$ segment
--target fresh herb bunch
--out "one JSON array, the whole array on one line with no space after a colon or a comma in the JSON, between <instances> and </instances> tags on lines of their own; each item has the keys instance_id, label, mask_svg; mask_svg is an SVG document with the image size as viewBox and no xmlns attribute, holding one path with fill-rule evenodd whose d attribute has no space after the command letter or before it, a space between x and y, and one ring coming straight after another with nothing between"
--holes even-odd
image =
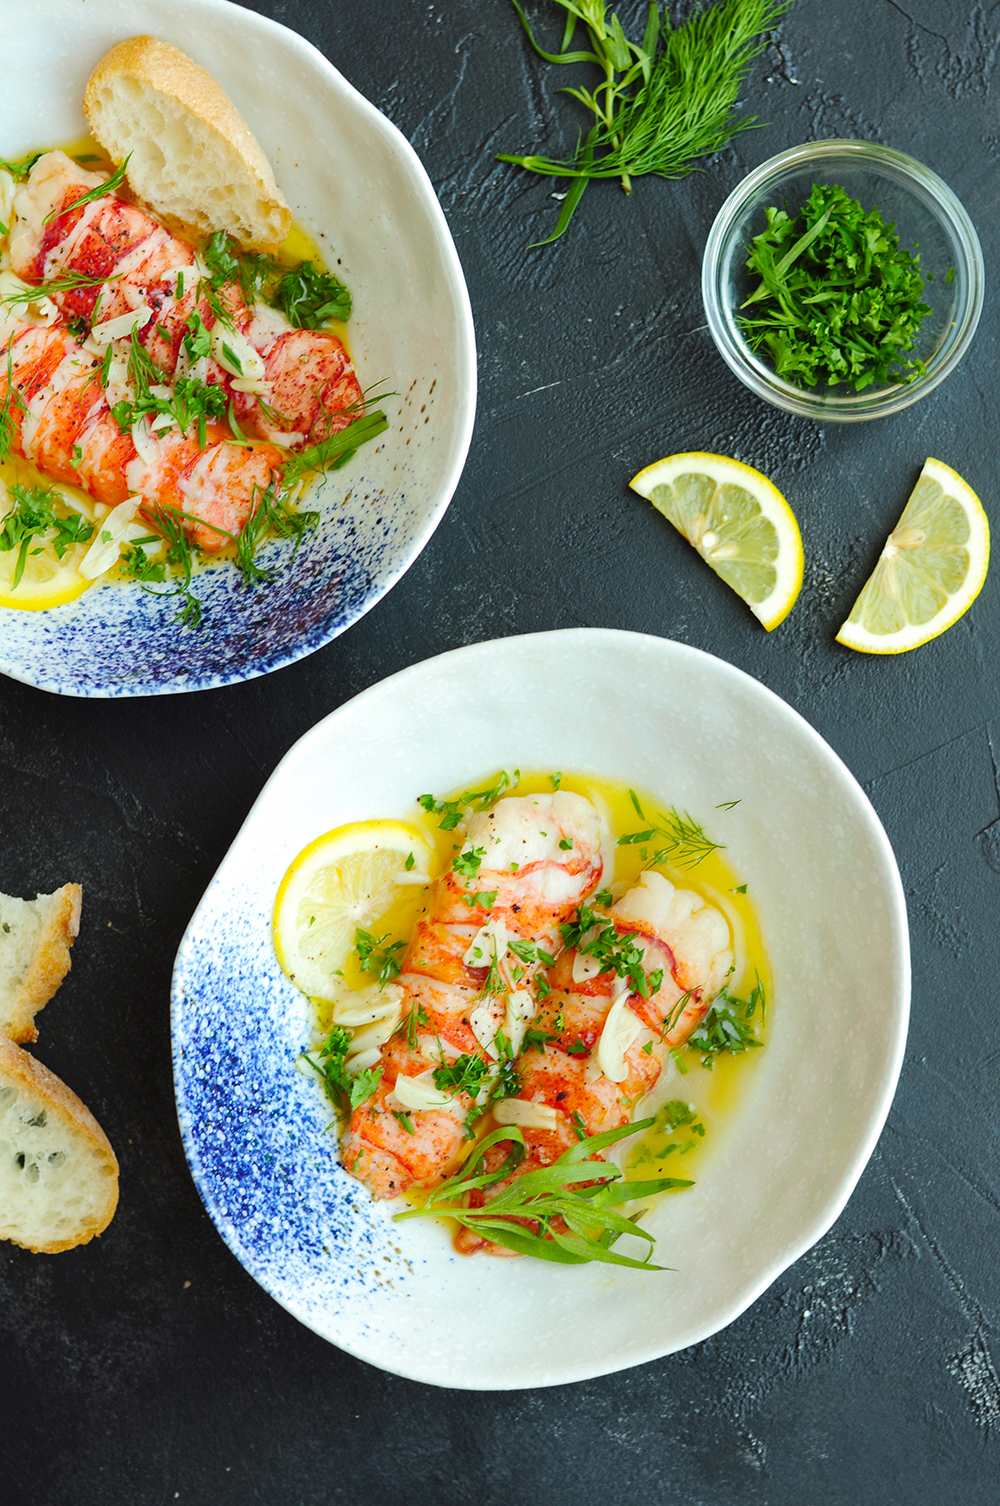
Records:
<instances>
[{"instance_id":1,"label":"fresh herb bunch","mask_svg":"<svg viewBox=\"0 0 1000 1506\"><path fill-rule=\"evenodd\" d=\"M877 206L867 211L839 185L814 185L806 204L793 216L785 208L768 207L766 228L750 242L747 268L762 280L742 305L739 323L753 351L766 353L778 376L801 386L846 383L859 392L873 384L909 383L925 372L924 362L911 356L921 324L932 309L923 301L924 286L917 256L901 248L894 224L886 223Z\"/></svg>"},{"instance_id":2,"label":"fresh herb bunch","mask_svg":"<svg viewBox=\"0 0 1000 1506\"><path fill-rule=\"evenodd\" d=\"M650 1127L655 1120L647 1119L596 1135L586 1136L549 1166L515 1175L528 1150L522 1133L517 1127L504 1127L481 1139L460 1172L432 1191L423 1207L395 1215L397 1220L428 1216L444 1216L517 1253L567 1265L597 1261L648 1270L664 1269L649 1262L654 1238L614 1208L626 1200L643 1199L670 1188L690 1186L690 1181L668 1178L621 1183L624 1174L616 1164L590 1158L620 1140ZM611 1246L623 1234L638 1235L649 1247L644 1261L613 1253ZM514 1178L482 1207L467 1207L468 1193L492 1190L510 1177ZM491 1171L484 1170L489 1150L506 1141L510 1147L502 1163Z\"/></svg>"},{"instance_id":3,"label":"fresh herb bunch","mask_svg":"<svg viewBox=\"0 0 1000 1506\"><path fill-rule=\"evenodd\" d=\"M22 579L29 554L41 553L50 546L60 561L71 545L86 543L93 535L93 526L77 513L72 512L66 517L59 517L55 510L57 494L50 489L13 484L10 489L15 505L3 518L0 530L0 552L18 551L11 589L16 589ZM38 539L37 548L30 547Z\"/></svg>"},{"instance_id":4,"label":"fresh herb bunch","mask_svg":"<svg viewBox=\"0 0 1000 1506\"><path fill-rule=\"evenodd\" d=\"M764 35L790 7L794 0L725 0L711 8L697 11L679 28L671 29L668 10L651 0L641 44L627 39L618 15L607 11L606 0L555 0L567 14L560 52L548 53L537 42L520 3L512 0L534 50L546 61L557 64L592 63L605 75L593 90L582 87L564 89L593 115L594 122L569 159L503 154L498 159L540 174L572 180L552 235L537 244L547 244L564 234L590 180L597 178L618 179L629 194L633 177L651 173L673 180L693 171L696 159L719 151L735 134L756 124L755 117L732 118L750 63L766 46ZM571 47L578 25L584 26L589 45L580 50Z\"/></svg>"}]
</instances>

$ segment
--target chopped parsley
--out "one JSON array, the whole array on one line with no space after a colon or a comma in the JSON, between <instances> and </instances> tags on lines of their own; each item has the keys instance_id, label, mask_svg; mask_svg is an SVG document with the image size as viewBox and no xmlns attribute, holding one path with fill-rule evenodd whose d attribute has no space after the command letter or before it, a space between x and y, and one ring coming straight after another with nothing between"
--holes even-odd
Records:
<instances>
[{"instance_id":1,"label":"chopped parsley","mask_svg":"<svg viewBox=\"0 0 1000 1506\"><path fill-rule=\"evenodd\" d=\"M932 309L923 301L924 286L918 256L901 248L894 224L885 221L877 205L867 211L839 185L814 185L807 201L793 216L784 208L768 207L766 228L750 242L747 268L762 280L741 306L740 325L752 350L766 356L778 376L798 386L847 384L859 393L873 384L909 383L925 372L924 362L912 355L921 324Z\"/></svg>"},{"instance_id":2,"label":"chopped parsley","mask_svg":"<svg viewBox=\"0 0 1000 1506\"><path fill-rule=\"evenodd\" d=\"M432 1073L434 1085L442 1092L456 1093L463 1092L474 1098L479 1093L490 1073L490 1069L486 1061L480 1056L474 1053L460 1055L452 1065L436 1067Z\"/></svg>"},{"instance_id":3,"label":"chopped parsley","mask_svg":"<svg viewBox=\"0 0 1000 1506\"><path fill-rule=\"evenodd\" d=\"M460 823L467 811L481 812L487 810L509 789L515 788L520 778L519 770L515 770L512 778L503 770L493 785L485 789L465 792L453 800L439 800L432 794L418 795L418 802L428 814L440 815L439 827L447 831L454 830Z\"/></svg>"},{"instance_id":4,"label":"chopped parsley","mask_svg":"<svg viewBox=\"0 0 1000 1506\"><path fill-rule=\"evenodd\" d=\"M455 872L468 883L475 879L485 853L485 848L473 848L469 851L460 853L455 859L452 866Z\"/></svg>"},{"instance_id":5,"label":"chopped parsley","mask_svg":"<svg viewBox=\"0 0 1000 1506\"><path fill-rule=\"evenodd\" d=\"M389 933L377 938L361 928L355 930L353 951L358 959L362 972L376 972L380 989L397 977L401 971L402 961L400 954L406 947L406 941L400 940L384 946Z\"/></svg>"},{"instance_id":6,"label":"chopped parsley","mask_svg":"<svg viewBox=\"0 0 1000 1506\"><path fill-rule=\"evenodd\" d=\"M51 488L29 487L14 483L10 489L15 505L4 517L0 529L0 552L18 551L11 587L15 590L22 579L29 555L37 555L50 546L60 561L72 545L86 543L93 535L93 526L77 513L71 513L66 517L59 517L55 510L57 495ZM38 540L37 548L31 547Z\"/></svg>"},{"instance_id":7,"label":"chopped parsley","mask_svg":"<svg viewBox=\"0 0 1000 1506\"><path fill-rule=\"evenodd\" d=\"M351 1046L351 1030L335 1025L315 1056L303 1052L305 1059L321 1077L327 1095L337 1110L354 1109L374 1095L382 1076L382 1066L370 1068L354 1074L350 1073L344 1065Z\"/></svg>"},{"instance_id":8,"label":"chopped parsley","mask_svg":"<svg viewBox=\"0 0 1000 1506\"><path fill-rule=\"evenodd\" d=\"M727 1051L736 1054L763 1046L757 1026L763 1026L766 1012L766 1000L764 987L758 974L755 986L747 1001L734 997L724 987L701 1023L689 1038L688 1045L701 1053L701 1066L711 1069L713 1057Z\"/></svg>"},{"instance_id":9,"label":"chopped parsley","mask_svg":"<svg viewBox=\"0 0 1000 1506\"><path fill-rule=\"evenodd\" d=\"M287 270L279 279L275 290L274 301L294 326L318 330L330 319L349 321L352 310L351 293L336 277L319 269L308 262L303 262L298 267Z\"/></svg>"}]
</instances>

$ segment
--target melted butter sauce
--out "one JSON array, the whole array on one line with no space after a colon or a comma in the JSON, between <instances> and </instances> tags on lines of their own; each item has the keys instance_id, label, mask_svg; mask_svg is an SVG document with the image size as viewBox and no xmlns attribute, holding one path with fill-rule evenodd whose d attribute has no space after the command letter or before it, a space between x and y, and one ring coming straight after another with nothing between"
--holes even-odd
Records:
<instances>
[{"instance_id":1,"label":"melted butter sauce","mask_svg":"<svg viewBox=\"0 0 1000 1506\"><path fill-rule=\"evenodd\" d=\"M721 1135L752 1074L759 1050L705 1056L695 1048L687 1046L667 1055L659 1082L633 1113L635 1120L657 1115L653 1127L621 1145L617 1158L629 1179L677 1178L691 1181ZM692 890L723 913L731 930L735 969L727 984L730 995L746 1000L758 979L771 1000L771 976L760 925L750 895L737 892L744 884L725 859L724 849L716 849L693 868L656 865L677 888ZM620 836L647 828L671 802L646 789L634 790L648 821L638 818L628 785L594 776L563 773L558 787L589 798L603 818L605 870L600 886L636 884L644 865L639 845L617 846ZM419 918L426 913L427 889L406 888L373 929L389 941L409 941ZM441 831L438 818L416 805L401 818L420 830L435 849L430 871L432 878L446 871L464 843L461 832ZM523 774L515 789L505 792L519 796L552 792L553 780L547 772ZM691 1122L668 1129L665 1105L682 1102L692 1114ZM371 983L352 955L344 980L355 989ZM703 813L712 841L724 834L725 812ZM500 771L462 789L492 787ZM477 1136L495 1127L489 1114L477 1125ZM426 1193L416 1193L408 1199L420 1205ZM458 790L439 798L457 799ZM328 1014L322 1025L330 1029Z\"/></svg>"}]
</instances>

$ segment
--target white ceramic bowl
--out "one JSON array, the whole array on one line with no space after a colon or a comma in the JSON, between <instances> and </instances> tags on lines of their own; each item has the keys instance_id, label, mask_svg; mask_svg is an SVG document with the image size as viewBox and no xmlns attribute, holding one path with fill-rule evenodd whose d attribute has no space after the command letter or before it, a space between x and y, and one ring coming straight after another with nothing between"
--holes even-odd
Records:
<instances>
[{"instance_id":1,"label":"white ceramic bowl","mask_svg":"<svg viewBox=\"0 0 1000 1506\"><path fill-rule=\"evenodd\" d=\"M378 383L399 395L383 403L391 429L309 494L322 513L322 525L271 587L246 590L232 564L208 571L197 586L206 603L206 627L194 632L171 623L177 604L145 594L136 585L92 588L76 601L43 613L0 609L0 671L46 689L76 695L117 696L206 688L266 673L322 646L373 606L416 559L451 499L469 447L475 410L476 360L471 309L457 254L430 180L406 139L303 38L250 10L219 0L39 0L31 6L0 0L5 85L0 93L0 154L12 160L42 146L75 140L87 129L80 104L88 74L107 49L121 38L147 32L182 47L218 79L256 133L298 221L311 233L354 297L350 342L363 387ZM273 544L264 562L283 565L290 546Z\"/></svg>"},{"instance_id":2,"label":"white ceramic bowl","mask_svg":"<svg viewBox=\"0 0 1000 1506\"><path fill-rule=\"evenodd\" d=\"M642 1363L702 1340L731 1321L831 1226L857 1181L883 1125L900 1069L908 1016L909 958L904 898L892 850L867 798L832 750L793 710L754 680L718 659L667 640L608 630L578 629L478 644L423 663L373 687L322 721L291 750L269 781L195 914L177 956L173 1003L175 1082L183 1140L196 1182L219 1231L254 1278L293 1314L333 1343L393 1373L452 1387L509 1390L578 1380ZM340 1167L328 1134L330 1111L318 1087L293 1069L312 1036L311 1007L278 969L269 930L276 888L291 858L316 835L347 821L402 813L424 790L443 791L513 765L591 772L645 786L703 821L750 887L762 924L775 979L769 1043L754 1061L748 1090L702 1161L696 1189L660 1203L646 1225L658 1238L656 1257L675 1269L653 1272L457 1256L445 1229L432 1220L400 1224Z\"/></svg>"}]
</instances>

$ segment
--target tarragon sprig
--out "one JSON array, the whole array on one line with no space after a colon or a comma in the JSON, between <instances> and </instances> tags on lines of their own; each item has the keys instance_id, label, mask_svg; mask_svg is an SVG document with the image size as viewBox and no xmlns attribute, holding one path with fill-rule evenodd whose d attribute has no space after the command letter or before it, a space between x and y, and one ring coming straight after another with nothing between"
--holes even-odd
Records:
<instances>
[{"instance_id":1,"label":"tarragon sprig","mask_svg":"<svg viewBox=\"0 0 1000 1506\"><path fill-rule=\"evenodd\" d=\"M667 1189L694 1185L689 1181L672 1178L624 1182L622 1169L610 1162L589 1159L618 1141L653 1126L652 1117L582 1139L550 1165L515 1175L528 1150L522 1131L515 1126L502 1127L480 1141L458 1174L430 1192L424 1207L395 1215L397 1220L429 1216L445 1216L516 1253L558 1263L577 1264L595 1261L645 1270L666 1269L650 1262L654 1238L631 1218L614 1210L626 1200L647 1198ZM643 1261L615 1253L609 1247L625 1233L645 1240L649 1248ZM467 1207L464 1200L469 1193L493 1189L510 1177L514 1179L481 1207ZM503 1162L491 1171L484 1170L488 1151L506 1141L510 1147ZM538 1224L538 1233L525 1226L523 1220Z\"/></svg>"}]
</instances>

